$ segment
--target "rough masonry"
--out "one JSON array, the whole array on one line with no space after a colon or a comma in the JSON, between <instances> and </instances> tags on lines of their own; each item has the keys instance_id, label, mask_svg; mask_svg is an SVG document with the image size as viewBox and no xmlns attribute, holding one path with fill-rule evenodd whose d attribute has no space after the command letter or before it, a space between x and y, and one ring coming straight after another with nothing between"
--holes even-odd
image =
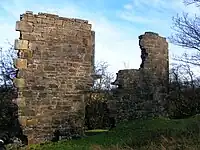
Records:
<instances>
[{"instance_id":1,"label":"rough masonry","mask_svg":"<svg viewBox=\"0 0 200 150\"><path fill-rule=\"evenodd\" d=\"M20 120L23 126L25 134L28 135L29 143L40 143L51 139L55 130L65 129L68 132L79 134L83 133L85 107L84 100L84 91L88 91L93 84L93 79L91 76L94 71L94 53L95 33L91 29L91 24L86 20L60 17L57 15L42 13L34 14L28 11L20 16L20 21L16 21L16 31L20 31L20 37L15 42L15 49L18 50L18 58L15 62L15 66L19 69L17 76L14 82L18 89L18 103L20 111Z\"/></svg>"},{"instance_id":2,"label":"rough masonry","mask_svg":"<svg viewBox=\"0 0 200 150\"><path fill-rule=\"evenodd\" d=\"M146 119L146 118L162 116L166 115L167 110L167 103L166 98L168 91L169 62L168 59L168 44L165 38L161 37L156 33L146 31L144 35L139 36L139 44L141 51L141 56L142 62L139 69L132 69L120 70L117 74L117 79L111 84L119 86L113 92L114 101L116 101L116 108L118 112L116 116L118 121L137 119Z\"/></svg>"}]
</instances>

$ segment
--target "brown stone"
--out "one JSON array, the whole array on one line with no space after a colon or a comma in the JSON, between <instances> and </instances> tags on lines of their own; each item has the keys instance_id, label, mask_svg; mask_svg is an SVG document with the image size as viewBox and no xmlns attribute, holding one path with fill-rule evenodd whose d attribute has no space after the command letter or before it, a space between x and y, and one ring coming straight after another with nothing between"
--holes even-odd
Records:
<instances>
[{"instance_id":1,"label":"brown stone","mask_svg":"<svg viewBox=\"0 0 200 150\"><path fill-rule=\"evenodd\" d=\"M47 93L43 92L44 93L40 92L38 96L38 98L46 98L47 97Z\"/></svg>"},{"instance_id":2,"label":"brown stone","mask_svg":"<svg viewBox=\"0 0 200 150\"><path fill-rule=\"evenodd\" d=\"M27 117L25 116L20 116L19 119L20 124L24 127L26 126Z\"/></svg>"},{"instance_id":3,"label":"brown stone","mask_svg":"<svg viewBox=\"0 0 200 150\"><path fill-rule=\"evenodd\" d=\"M26 69L27 67L27 59L16 59L14 62L15 67L19 69Z\"/></svg>"},{"instance_id":4,"label":"brown stone","mask_svg":"<svg viewBox=\"0 0 200 150\"><path fill-rule=\"evenodd\" d=\"M39 90L43 91L45 88L45 86L37 85L36 86L32 86L32 88L30 89L35 90Z\"/></svg>"},{"instance_id":5,"label":"brown stone","mask_svg":"<svg viewBox=\"0 0 200 150\"><path fill-rule=\"evenodd\" d=\"M84 104L79 92L85 90L81 88L78 89L74 87L82 87L79 85L89 82L89 76L93 73L91 69L93 66L94 60L94 51L92 53L92 47L94 49L94 40L92 45L91 25L86 20L65 18L60 17L56 15L43 13L35 14L28 12L21 16L21 20L16 22L16 30L20 32L20 40L16 40L15 49L20 50L19 60L26 59L27 62L23 61L18 62L20 68L19 73L17 76L22 78L15 81L20 88L21 92L21 99L19 99L20 113L24 127L24 131L32 142L42 142L46 139L48 139L52 136L53 132L52 133L53 128L58 128L60 125L67 128L69 126L75 130L82 124L82 130L78 131L81 135L83 131L84 117ZM77 114L78 118L71 118L72 125L65 120L73 114ZM69 97L65 97L65 93L74 93ZM90 57L86 59L92 61L86 62L84 58L86 55ZM94 39L94 31L93 33L93 41ZM38 124L38 116L40 121ZM81 65L83 67L79 69Z\"/></svg>"},{"instance_id":6,"label":"brown stone","mask_svg":"<svg viewBox=\"0 0 200 150\"><path fill-rule=\"evenodd\" d=\"M35 116L36 115L35 110L24 107L22 108L21 109L21 115L24 116Z\"/></svg>"},{"instance_id":7,"label":"brown stone","mask_svg":"<svg viewBox=\"0 0 200 150\"><path fill-rule=\"evenodd\" d=\"M33 30L33 23L28 22L24 21L17 21L16 24L16 31L21 31L28 32L32 32Z\"/></svg>"},{"instance_id":8,"label":"brown stone","mask_svg":"<svg viewBox=\"0 0 200 150\"><path fill-rule=\"evenodd\" d=\"M23 92L22 92L24 97L27 97L25 98L29 97L33 97L33 95L32 91L28 90L23 90Z\"/></svg>"},{"instance_id":9,"label":"brown stone","mask_svg":"<svg viewBox=\"0 0 200 150\"><path fill-rule=\"evenodd\" d=\"M23 58L25 59L29 59L33 57L33 52L30 50L26 50L28 51L23 51Z\"/></svg>"},{"instance_id":10,"label":"brown stone","mask_svg":"<svg viewBox=\"0 0 200 150\"><path fill-rule=\"evenodd\" d=\"M131 120L140 118L145 119L151 117L167 115L163 108L166 103L166 99L168 82L168 73L169 69L168 54L168 50L167 43L165 38L161 37L156 33L146 31L144 35L139 36L139 45L141 49L141 53L142 61L140 69L131 69L121 70L117 73L117 77L113 84L118 86L117 92L115 92L114 97L116 97L118 102L117 107L118 112L117 113L117 119L120 121L127 120Z\"/></svg>"},{"instance_id":11,"label":"brown stone","mask_svg":"<svg viewBox=\"0 0 200 150\"><path fill-rule=\"evenodd\" d=\"M27 50L28 48L28 40L19 40L17 39L15 40L14 49L19 50Z\"/></svg>"},{"instance_id":12,"label":"brown stone","mask_svg":"<svg viewBox=\"0 0 200 150\"><path fill-rule=\"evenodd\" d=\"M41 32L39 33L32 32L32 33L25 32L21 32L21 37L20 38L25 40L36 41L37 40L44 41L44 37L43 39L42 34Z\"/></svg>"},{"instance_id":13,"label":"brown stone","mask_svg":"<svg viewBox=\"0 0 200 150\"><path fill-rule=\"evenodd\" d=\"M54 66L50 66L48 65L44 67L44 71L56 71L56 68Z\"/></svg>"},{"instance_id":14,"label":"brown stone","mask_svg":"<svg viewBox=\"0 0 200 150\"><path fill-rule=\"evenodd\" d=\"M58 85L54 84L49 84L49 88L58 88Z\"/></svg>"},{"instance_id":15,"label":"brown stone","mask_svg":"<svg viewBox=\"0 0 200 150\"><path fill-rule=\"evenodd\" d=\"M22 78L15 78L13 81L16 87L21 88L23 88L25 85L25 80Z\"/></svg>"},{"instance_id":16,"label":"brown stone","mask_svg":"<svg viewBox=\"0 0 200 150\"><path fill-rule=\"evenodd\" d=\"M19 107L25 107L26 105L25 98L23 97L18 97L17 100L16 100Z\"/></svg>"},{"instance_id":17,"label":"brown stone","mask_svg":"<svg viewBox=\"0 0 200 150\"><path fill-rule=\"evenodd\" d=\"M26 124L26 126L36 126L38 122L38 119L27 119Z\"/></svg>"}]
</instances>

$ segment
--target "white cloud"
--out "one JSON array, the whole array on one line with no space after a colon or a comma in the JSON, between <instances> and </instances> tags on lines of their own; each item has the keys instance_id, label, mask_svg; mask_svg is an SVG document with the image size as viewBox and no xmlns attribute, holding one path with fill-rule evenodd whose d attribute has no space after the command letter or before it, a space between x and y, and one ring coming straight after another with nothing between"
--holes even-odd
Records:
<instances>
[{"instance_id":1,"label":"white cloud","mask_svg":"<svg viewBox=\"0 0 200 150\"><path fill-rule=\"evenodd\" d=\"M104 18L100 18L100 19L92 21L93 25L94 25L94 29L96 33L96 59L99 60L107 61L110 65L110 70L115 73L119 70L124 68L124 62L128 63L129 61L129 68L139 68L140 62L141 62L140 55L140 51L138 43L138 38L134 34L130 37L126 30L122 30L115 25L111 23L111 22Z\"/></svg>"},{"instance_id":2,"label":"white cloud","mask_svg":"<svg viewBox=\"0 0 200 150\"><path fill-rule=\"evenodd\" d=\"M15 31L15 22L12 23L14 24L2 23L0 22L1 23L0 26L1 35L2 35L4 36L0 36L0 47L4 48L2 49L6 49L10 48L10 45L9 46L8 42L11 44L14 44L14 39L18 37L19 37L19 33Z\"/></svg>"},{"instance_id":3,"label":"white cloud","mask_svg":"<svg viewBox=\"0 0 200 150\"><path fill-rule=\"evenodd\" d=\"M128 10L130 10L134 7L130 4L126 4L125 6L124 4L124 8Z\"/></svg>"},{"instance_id":4,"label":"white cloud","mask_svg":"<svg viewBox=\"0 0 200 150\"><path fill-rule=\"evenodd\" d=\"M200 9L194 5L192 5L186 6L183 2L183 0L142 0L132 0L132 1L125 5L126 7L126 5L130 6L128 7L133 9L131 10L134 10L138 8L141 8L145 10L144 13L149 12L152 8L155 12L157 11L158 13L164 11L165 11L166 14L171 12L174 13L187 12L191 14L199 13L200 11L199 11ZM130 10L132 9L128 9Z\"/></svg>"},{"instance_id":5,"label":"white cloud","mask_svg":"<svg viewBox=\"0 0 200 150\"><path fill-rule=\"evenodd\" d=\"M109 68L111 72L115 73L119 70L125 68L124 63L128 64L128 68L138 68L141 62L138 36L144 33L148 27L145 29L140 29L136 27L136 24L128 25L126 21L122 22L113 22L108 19L106 15L101 14L101 12L91 13L88 9L88 11L78 5L73 4L69 3L65 4L61 4L59 7L52 5L40 5L33 2L26 6L25 2L25 0L14 0L13 6L12 4L3 5L4 9L9 13L11 18L7 18L8 23L2 24L0 17L0 30L2 35L6 35L0 37L0 44L6 44L1 41L5 41L7 39L12 42L14 42L14 39L19 37L19 33L15 31L15 22L19 19L19 15L23 13L27 10L31 10L35 12L33 13L44 12L58 14L59 16L68 17L73 17L85 19L89 20L90 23L92 23L93 29L96 33L96 60L102 61L106 61L110 66ZM134 8L132 4L128 4L124 6L124 11L120 14L122 19L128 20L133 22L138 21L148 24L154 24L154 27L159 27L165 29L166 24L161 24L162 20L159 20L159 18L152 20L152 18L145 18L141 16L131 16L131 11L133 11L135 6L139 7L142 4L147 4L146 0L143 1L139 0L135 0ZM158 5L161 1L157 0L153 0L153 5ZM171 48L170 52L177 48L173 47L170 43ZM179 47L180 51L183 50Z\"/></svg>"},{"instance_id":6,"label":"white cloud","mask_svg":"<svg viewBox=\"0 0 200 150\"><path fill-rule=\"evenodd\" d=\"M125 12L120 12L119 15L119 17L125 20L129 21L133 23L138 23L136 24L140 23L147 24L152 23L150 24L155 23L153 24L160 22L157 20L155 20L151 18L146 18L142 16L138 16L136 15L132 12L124 11Z\"/></svg>"},{"instance_id":7,"label":"white cloud","mask_svg":"<svg viewBox=\"0 0 200 150\"><path fill-rule=\"evenodd\" d=\"M19 15L23 13L27 10L33 10L34 13L41 12L45 12L58 14L59 16L70 17L74 17L88 19L91 24L92 22L93 29L96 33L96 60L103 61L107 61L110 66L109 68L111 72L115 73L119 70L124 68L124 62L130 64L129 67L138 68L140 63L140 52L138 44L138 38L137 40L138 35L134 34L130 36L127 30L129 30L129 27L126 28L126 26L122 27L111 22L104 16L80 10L82 9L77 6L73 5L62 5L65 6L61 8L52 7L48 7L35 4L30 7L31 8L26 9L26 6L21 5L17 5L17 0L15 0L15 5L4 5L4 8L11 14L14 19L12 21L13 24L8 26L7 24L3 25L1 23L0 28L5 36L0 39L2 42L4 37L5 38L14 43L14 39L19 37L19 33L15 31L15 21L19 20ZM3 44L5 43L0 43Z\"/></svg>"},{"instance_id":8,"label":"white cloud","mask_svg":"<svg viewBox=\"0 0 200 150\"><path fill-rule=\"evenodd\" d=\"M174 16L178 13L186 12L190 14L190 15L199 14L200 14L200 8L196 7L195 5L191 5L187 6L183 3L183 0L137 0L132 0L132 1L124 5L124 9L119 12L118 15L120 17L125 20L132 22L145 23L145 24L149 23L153 24L158 23L163 25L168 24L171 22L173 16ZM125 8L128 6L129 9Z\"/></svg>"}]
</instances>

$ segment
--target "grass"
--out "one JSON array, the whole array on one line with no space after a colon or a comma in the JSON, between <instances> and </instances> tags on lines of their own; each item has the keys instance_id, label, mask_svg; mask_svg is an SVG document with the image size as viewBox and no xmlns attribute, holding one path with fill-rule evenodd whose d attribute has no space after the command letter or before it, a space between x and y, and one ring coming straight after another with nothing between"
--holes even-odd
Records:
<instances>
[{"instance_id":1,"label":"grass","mask_svg":"<svg viewBox=\"0 0 200 150\"><path fill-rule=\"evenodd\" d=\"M87 131L86 134L91 136L79 140L75 140L67 141L63 140L56 143L46 143L42 145L31 145L29 149L36 150L148 150L146 149L153 150L168 150L166 149L175 150L196 150L200 149L200 116L196 116L190 118L177 120L173 120L162 118L147 120L142 121L142 120L127 122L120 124L114 129L110 131L102 130L97 130ZM100 132L102 134L96 134Z\"/></svg>"},{"instance_id":2,"label":"grass","mask_svg":"<svg viewBox=\"0 0 200 150\"><path fill-rule=\"evenodd\" d=\"M96 135L102 133L108 132L110 130L100 129L94 129L96 130L91 130L85 131L86 136L91 136Z\"/></svg>"}]
</instances>

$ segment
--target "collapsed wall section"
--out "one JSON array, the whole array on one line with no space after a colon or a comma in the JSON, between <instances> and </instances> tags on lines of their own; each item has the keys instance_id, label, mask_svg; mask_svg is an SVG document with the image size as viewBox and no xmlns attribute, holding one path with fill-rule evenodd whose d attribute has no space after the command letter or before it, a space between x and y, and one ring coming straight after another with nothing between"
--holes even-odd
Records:
<instances>
[{"instance_id":1,"label":"collapsed wall section","mask_svg":"<svg viewBox=\"0 0 200 150\"><path fill-rule=\"evenodd\" d=\"M169 66L168 53L168 44L166 40L167 39L160 36L156 33L150 32L145 32L145 34L140 36L139 37L139 44L141 51L141 60L142 58L141 68L148 71L149 73L153 73L155 76L155 78L159 78L167 81L168 82Z\"/></svg>"},{"instance_id":2,"label":"collapsed wall section","mask_svg":"<svg viewBox=\"0 0 200 150\"><path fill-rule=\"evenodd\" d=\"M138 69L126 69L124 70L119 70L117 74L117 78L112 84L116 85L119 87L117 88L124 89L131 89L133 87L133 83L135 86L136 81L137 83L139 79L139 73L140 73Z\"/></svg>"},{"instance_id":3,"label":"collapsed wall section","mask_svg":"<svg viewBox=\"0 0 200 150\"><path fill-rule=\"evenodd\" d=\"M135 119L143 119L151 117L161 116L166 115L166 108L167 106L166 97L168 90L168 77L169 73L168 50L168 44L166 41L166 39L160 36L156 33L146 31L144 35L139 36L139 44L141 51L141 56L142 62L140 66L139 70L135 69L131 69L121 70L117 73L117 77L113 84L118 86L118 88L114 90L114 97L117 102L117 107L118 113L116 117L118 121L128 120Z\"/></svg>"},{"instance_id":4,"label":"collapsed wall section","mask_svg":"<svg viewBox=\"0 0 200 150\"><path fill-rule=\"evenodd\" d=\"M42 13L34 14L31 12L27 12L20 16L20 21L17 21L16 26L16 31L20 31L20 38L15 41L15 49L18 50L18 57L20 58L15 61L15 65L19 70L16 79L14 80L15 84L18 88L18 100L20 120L23 126L25 134L28 135L29 143L40 143L51 139L54 131L63 128L73 133L82 134L83 132L85 104L84 103L84 91L89 90L93 83L91 76L94 70L94 38L95 34L91 29L91 25L86 20L74 19L60 17L57 15Z\"/></svg>"}]
</instances>

